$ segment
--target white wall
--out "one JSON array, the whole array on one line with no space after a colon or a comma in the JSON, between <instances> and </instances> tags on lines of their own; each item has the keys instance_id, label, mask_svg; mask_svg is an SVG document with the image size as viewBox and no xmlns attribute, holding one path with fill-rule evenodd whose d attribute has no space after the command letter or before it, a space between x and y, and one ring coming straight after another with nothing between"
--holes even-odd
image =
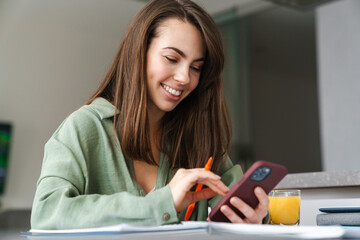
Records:
<instances>
[{"instance_id":1,"label":"white wall","mask_svg":"<svg viewBox=\"0 0 360 240\"><path fill-rule=\"evenodd\" d=\"M3 208L27 208L31 207L36 185L40 172L43 155L43 148L45 143L61 122L67 115L82 105L96 88L102 79L118 48L122 36L130 20L143 4L139 1L121 0L64 0L58 1L36 0L0 0L0 121L11 121L14 126L6 195L2 200Z\"/></svg>"},{"instance_id":2,"label":"white wall","mask_svg":"<svg viewBox=\"0 0 360 240\"><path fill-rule=\"evenodd\" d=\"M331 3L318 8L316 13L317 17L317 36L319 91L319 102L323 167L325 171L337 170L340 169L345 170L360 169L360 0L343 0Z\"/></svg>"}]
</instances>

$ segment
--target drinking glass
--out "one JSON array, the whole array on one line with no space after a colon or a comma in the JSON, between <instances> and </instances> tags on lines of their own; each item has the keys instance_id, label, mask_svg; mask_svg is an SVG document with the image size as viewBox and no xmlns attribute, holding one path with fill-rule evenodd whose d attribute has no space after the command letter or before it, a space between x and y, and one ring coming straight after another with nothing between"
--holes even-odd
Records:
<instances>
[{"instance_id":1,"label":"drinking glass","mask_svg":"<svg viewBox=\"0 0 360 240\"><path fill-rule=\"evenodd\" d=\"M300 225L300 202L301 190L272 190L269 194L269 205L270 223L280 225Z\"/></svg>"}]
</instances>

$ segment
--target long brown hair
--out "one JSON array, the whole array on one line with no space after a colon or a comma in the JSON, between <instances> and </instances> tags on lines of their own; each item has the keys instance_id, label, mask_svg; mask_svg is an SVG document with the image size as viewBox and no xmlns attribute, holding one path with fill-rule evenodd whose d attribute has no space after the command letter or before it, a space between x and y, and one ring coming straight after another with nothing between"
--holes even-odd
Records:
<instances>
[{"instance_id":1,"label":"long brown hair","mask_svg":"<svg viewBox=\"0 0 360 240\"><path fill-rule=\"evenodd\" d=\"M194 25L201 32L206 48L206 56L197 88L191 93L173 110L165 114L162 121L162 150L167 156L173 168L184 168L203 167L209 156L214 156L214 163L213 170L217 170L221 164L228 151L231 137L231 126L229 114L224 98L221 78L224 62L224 56L220 32L209 14L196 4L188 0L151 0L140 10L131 23L118 52L108 72L100 86L87 103L91 103L96 97L103 97L114 104L119 113L114 116L114 127L118 135L123 153L126 158L140 160L156 165L151 149L147 111L146 58L147 51L152 38L156 37L157 27L166 19L174 17Z\"/></svg>"}]
</instances>

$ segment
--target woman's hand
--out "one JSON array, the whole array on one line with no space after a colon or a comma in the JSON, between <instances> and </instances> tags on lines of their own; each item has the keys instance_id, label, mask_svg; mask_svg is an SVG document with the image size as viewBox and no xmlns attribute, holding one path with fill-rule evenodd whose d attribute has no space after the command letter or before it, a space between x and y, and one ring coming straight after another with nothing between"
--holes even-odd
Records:
<instances>
[{"instance_id":1,"label":"woman's hand","mask_svg":"<svg viewBox=\"0 0 360 240\"><path fill-rule=\"evenodd\" d=\"M237 215L231 208L224 204L220 209L220 210L231 222L236 223L248 223L261 224L263 219L267 214L268 210L269 200L267 195L264 190L260 187L256 187L254 192L258 199L259 203L255 209L251 207L239 198L237 197L233 197L230 199L230 203L242 213L246 217L243 219Z\"/></svg>"},{"instance_id":2,"label":"woman's hand","mask_svg":"<svg viewBox=\"0 0 360 240\"><path fill-rule=\"evenodd\" d=\"M194 169L179 169L176 173L172 179L169 184L173 199L175 208L177 212L183 211L189 205L194 202L214 197L214 196L219 195L223 196L229 191L228 187L221 182L220 177L212 172L210 171L205 171L204 169L196 168ZM207 186L209 188L205 188L198 192L193 192L189 190L196 184L202 184Z\"/></svg>"}]
</instances>

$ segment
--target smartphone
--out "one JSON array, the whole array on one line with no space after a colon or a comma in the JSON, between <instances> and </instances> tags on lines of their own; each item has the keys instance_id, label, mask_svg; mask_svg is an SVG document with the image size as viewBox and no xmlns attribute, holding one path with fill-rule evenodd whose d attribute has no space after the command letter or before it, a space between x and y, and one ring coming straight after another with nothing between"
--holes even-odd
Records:
<instances>
[{"instance_id":1,"label":"smartphone","mask_svg":"<svg viewBox=\"0 0 360 240\"><path fill-rule=\"evenodd\" d=\"M254 189L258 186L262 187L267 194L284 178L288 171L284 166L277 164L264 161L256 161L235 184L230 190L217 204L212 210L209 215L210 221L221 222L230 222L226 216L220 211L221 206L226 205L228 206L242 218L244 218L244 215L230 203L230 199L234 196L238 197L244 201L253 208L256 208L259 202L257 198L254 193Z\"/></svg>"}]
</instances>

